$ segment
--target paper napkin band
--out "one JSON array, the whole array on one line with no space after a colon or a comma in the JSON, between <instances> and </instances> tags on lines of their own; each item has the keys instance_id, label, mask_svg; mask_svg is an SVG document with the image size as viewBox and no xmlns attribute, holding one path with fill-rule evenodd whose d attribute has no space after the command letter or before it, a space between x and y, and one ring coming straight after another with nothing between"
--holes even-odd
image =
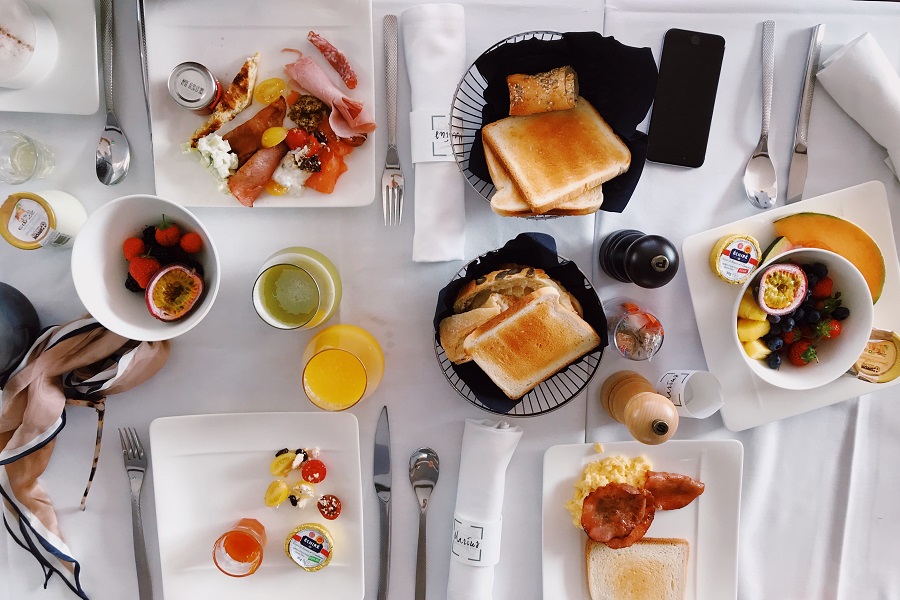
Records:
<instances>
[{"instance_id":1,"label":"paper napkin band","mask_svg":"<svg viewBox=\"0 0 900 600\"><path fill-rule=\"evenodd\" d=\"M449 115L445 109L420 109L410 112L410 141L412 163L433 162L453 162L454 158L450 136L449 121Z\"/></svg>"},{"instance_id":2,"label":"paper napkin band","mask_svg":"<svg viewBox=\"0 0 900 600\"><path fill-rule=\"evenodd\" d=\"M454 559L469 566L483 566L488 567L496 565L499 561L500 557L502 525L502 517L492 522L472 521L455 514L451 542L451 553Z\"/></svg>"}]
</instances>

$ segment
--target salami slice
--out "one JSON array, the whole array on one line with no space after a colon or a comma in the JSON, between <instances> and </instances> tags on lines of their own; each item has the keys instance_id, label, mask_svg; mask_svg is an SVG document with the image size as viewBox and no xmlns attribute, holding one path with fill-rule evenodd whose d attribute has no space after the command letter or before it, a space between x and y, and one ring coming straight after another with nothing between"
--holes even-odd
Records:
<instances>
[{"instance_id":1,"label":"salami slice","mask_svg":"<svg viewBox=\"0 0 900 600\"><path fill-rule=\"evenodd\" d=\"M702 494L706 485L683 474L648 471L644 488L652 494L652 502L657 510L672 510L679 509L689 504L701 494Z\"/></svg>"},{"instance_id":2,"label":"salami slice","mask_svg":"<svg viewBox=\"0 0 900 600\"><path fill-rule=\"evenodd\" d=\"M357 76L345 55L339 51L336 47L323 37L313 31L309 31L307 38L321 53L323 56L339 75L349 89L355 89L358 83Z\"/></svg>"},{"instance_id":3,"label":"salami slice","mask_svg":"<svg viewBox=\"0 0 900 600\"><path fill-rule=\"evenodd\" d=\"M586 533L592 540L605 543L612 539L627 537L646 517L648 498L644 492L630 485L611 483L593 490L584 500L582 508L582 525Z\"/></svg>"}]
</instances>

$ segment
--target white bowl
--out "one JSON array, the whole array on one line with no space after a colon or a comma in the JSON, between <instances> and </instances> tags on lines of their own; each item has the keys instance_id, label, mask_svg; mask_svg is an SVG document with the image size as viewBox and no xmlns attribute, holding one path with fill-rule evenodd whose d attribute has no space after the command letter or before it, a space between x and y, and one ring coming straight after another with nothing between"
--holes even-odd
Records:
<instances>
[{"instance_id":1,"label":"white bowl","mask_svg":"<svg viewBox=\"0 0 900 600\"><path fill-rule=\"evenodd\" d=\"M865 279L856 267L840 255L822 249L802 248L792 250L779 255L761 267L741 288L732 310L732 335L738 352L756 376L777 387L794 390L812 389L830 383L846 372L861 355L870 337L874 313L872 298ZM817 346L818 361L802 367L792 365L784 353L781 367L777 370L769 368L765 360L754 360L747 355L737 335L736 323L738 307L743 294L757 282L759 274L765 266L778 263L789 263L802 264L822 262L828 267L829 276L834 282L833 292L841 292L842 305L850 309L850 316L842 322L842 333L837 339L824 341Z\"/></svg>"},{"instance_id":2,"label":"white bowl","mask_svg":"<svg viewBox=\"0 0 900 600\"><path fill-rule=\"evenodd\" d=\"M24 0L0 0L0 26L10 34L0 38L0 88L19 89L29 87L46 77L52 70L57 60L58 50L58 40L55 27L43 9Z\"/></svg>"},{"instance_id":3,"label":"white bowl","mask_svg":"<svg viewBox=\"0 0 900 600\"><path fill-rule=\"evenodd\" d=\"M210 234L192 213L173 202L152 195L132 195L116 199L104 205L91 214L75 240L72 255L72 274L77 293L90 314L108 329L127 338L143 341L156 341L174 338L190 330L202 320L212 306L218 292L220 281L220 266L217 252ZM126 290L124 283L128 275L128 264L122 252L122 245L125 239L134 236L139 237L146 226L159 223L163 214L185 231L194 231L203 239L203 250L193 257L204 267L204 291L197 305L182 319L171 322L164 322L153 317L146 306L144 295Z\"/></svg>"}]
</instances>

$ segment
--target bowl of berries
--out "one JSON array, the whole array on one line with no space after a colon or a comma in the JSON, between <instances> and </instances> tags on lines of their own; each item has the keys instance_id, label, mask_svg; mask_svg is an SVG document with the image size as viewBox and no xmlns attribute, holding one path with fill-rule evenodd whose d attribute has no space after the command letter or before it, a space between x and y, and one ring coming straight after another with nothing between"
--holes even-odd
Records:
<instances>
[{"instance_id":1,"label":"bowl of berries","mask_svg":"<svg viewBox=\"0 0 900 600\"><path fill-rule=\"evenodd\" d=\"M777 387L794 390L812 389L832 382L852 367L864 350L871 333L874 311L871 294L863 276L855 266L842 256L822 249L800 248L783 253L761 266L756 274L743 285L734 306L733 313L736 325L733 337L746 363L756 376Z\"/></svg>"},{"instance_id":2,"label":"bowl of berries","mask_svg":"<svg viewBox=\"0 0 900 600\"><path fill-rule=\"evenodd\" d=\"M104 205L91 214L76 239L72 254L72 273L76 290L87 311L109 330L131 339L142 341L156 341L174 338L190 330L202 320L212 306L219 288L219 260L215 246L208 232L192 213L173 202L151 195L132 195L116 199Z\"/></svg>"}]
</instances>

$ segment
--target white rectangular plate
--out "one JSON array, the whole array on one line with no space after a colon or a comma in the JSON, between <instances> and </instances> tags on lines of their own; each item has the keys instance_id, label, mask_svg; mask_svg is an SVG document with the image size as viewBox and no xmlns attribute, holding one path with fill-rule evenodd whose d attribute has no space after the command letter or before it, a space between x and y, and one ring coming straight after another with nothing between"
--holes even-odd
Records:
<instances>
[{"instance_id":1,"label":"white rectangular plate","mask_svg":"<svg viewBox=\"0 0 900 600\"><path fill-rule=\"evenodd\" d=\"M597 454L594 443L554 446L547 450L544 458L543 481L542 534L543 597L561 600L587 600L589 596L585 560L586 533L572 525L570 513L563 506L572 497L575 483L588 463L613 455L622 455L632 458L643 455L652 463L654 470L680 473L705 482L705 492L688 506L678 510L657 512L646 538L682 538L690 543L686 599L696 600L732 598L737 596L737 555L742 473L743 447L738 440L696 441L675 440L658 446L649 446L636 442L603 443L604 454Z\"/></svg>"},{"instance_id":2,"label":"white rectangular plate","mask_svg":"<svg viewBox=\"0 0 900 600\"><path fill-rule=\"evenodd\" d=\"M24 89L0 89L0 111L87 115L95 114L99 107L99 88L97 30L94 0L31 0L34 5L44 9L57 31L59 50L56 64L51 72L42 80Z\"/></svg>"},{"instance_id":3,"label":"white rectangular plate","mask_svg":"<svg viewBox=\"0 0 900 600\"><path fill-rule=\"evenodd\" d=\"M371 0L269 0L262 4L237 0L156 0L146 4L147 43L153 151L157 194L186 206L241 207L240 203L232 196L218 190L218 183L200 163L196 153L182 154L181 146L204 121L205 117L178 106L168 94L167 81L173 67L188 60L198 62L209 68L227 88L246 59L255 52L261 53L257 83L274 76L286 79L283 66L297 59L295 54L281 52L285 48L295 48L312 57L341 89L346 89L338 76L319 52L305 38L311 29L321 34L345 54L358 75L358 86L346 95L367 104L375 114L374 94ZM381 155L370 136L370 140L347 156L348 170L339 180L333 194L322 194L304 188L302 195L274 197L264 192L253 207L339 207L368 205L375 199L377 160ZM264 106L254 102L219 132L226 132L254 116Z\"/></svg>"},{"instance_id":4,"label":"white rectangular plate","mask_svg":"<svg viewBox=\"0 0 900 600\"><path fill-rule=\"evenodd\" d=\"M863 184L760 213L748 218L685 238L683 245L683 259L701 342L709 370L719 378L724 390L725 402L721 410L724 426L733 431L739 431L796 415L898 384L900 380L882 384L871 384L846 375L815 390L795 391L782 389L768 384L754 375L744 362L729 332L734 326L732 313L740 287L722 282L709 268L709 254L716 241L728 234L747 234L756 238L764 249L776 236L772 223L775 219L798 212L816 212L834 215L856 223L871 235L882 251L886 269L886 279L881 298L875 305L874 327L900 331L900 270L885 187L878 181Z\"/></svg>"},{"instance_id":5,"label":"white rectangular plate","mask_svg":"<svg viewBox=\"0 0 900 600\"><path fill-rule=\"evenodd\" d=\"M219 600L289 597L294 589L310 596L362 600L364 593L363 520L358 421L351 413L247 413L159 418L150 423L150 438L163 586L165 598L215 598ZM316 485L316 495L332 493L342 501L343 509L337 520L327 521L321 517L314 502L301 510L286 502L275 509L264 506L264 494L273 477L268 468L277 450L283 448L318 448L328 471L325 480ZM267 538L262 565L256 573L246 578L231 578L218 571L211 559L213 545L218 536L241 518L255 518L265 526ZM304 522L322 523L334 537L333 559L323 570L312 573L300 569L284 553L284 542L291 530ZM289 483L301 478L295 470L288 477Z\"/></svg>"}]
</instances>

